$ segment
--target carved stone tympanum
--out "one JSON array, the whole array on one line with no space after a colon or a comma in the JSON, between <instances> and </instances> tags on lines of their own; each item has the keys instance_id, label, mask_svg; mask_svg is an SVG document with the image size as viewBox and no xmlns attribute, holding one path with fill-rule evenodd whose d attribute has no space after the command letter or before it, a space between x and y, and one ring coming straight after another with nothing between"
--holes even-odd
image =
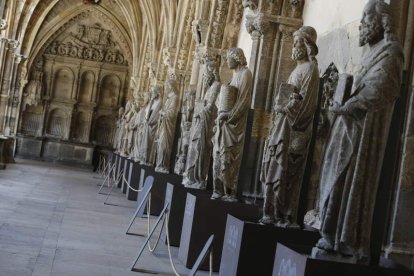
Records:
<instances>
[{"instance_id":1,"label":"carved stone tympanum","mask_svg":"<svg viewBox=\"0 0 414 276\"><path fill-rule=\"evenodd\" d=\"M318 66L315 57L318 52L316 44L316 32L312 27L304 26L294 33L294 43L292 53L292 58L298 64L291 74L286 84L282 84L274 102L274 123L266 140L261 172L261 181L265 187L264 215L260 222L265 223L275 223L279 226L291 226L297 224L296 217L300 191L313 127L313 118L317 107L319 80Z\"/></svg>"},{"instance_id":2,"label":"carved stone tympanum","mask_svg":"<svg viewBox=\"0 0 414 276\"><path fill-rule=\"evenodd\" d=\"M227 52L227 63L229 68L234 70L234 74L229 84L222 87L220 94L220 101L229 100L229 102L217 104L227 110L219 111L216 126L217 130L214 137L213 160L213 179L214 191L211 199L221 199L231 201L237 201L237 190L238 176L242 158L248 111L251 103L251 97L252 75L251 71L246 67L247 63L242 49L238 48L230 48ZM234 103L232 100L236 94Z\"/></svg>"},{"instance_id":3,"label":"carved stone tympanum","mask_svg":"<svg viewBox=\"0 0 414 276\"><path fill-rule=\"evenodd\" d=\"M220 87L220 82L217 62L209 61L206 65L205 70L203 73L203 81L208 90L203 99L197 101L194 113L193 123L191 127L189 141L189 146L183 182L183 185L192 188L205 189L207 180L212 148L212 138L214 134L213 129L217 115L217 108L215 104Z\"/></svg>"},{"instance_id":4,"label":"carved stone tympanum","mask_svg":"<svg viewBox=\"0 0 414 276\"><path fill-rule=\"evenodd\" d=\"M338 115L331 131L330 138L326 150L321 175L320 190L321 238L313 252L314 257L331 257L345 261L366 263L370 256L370 240L372 223L378 185L394 104L400 90L401 71L403 64L403 53L392 28L390 7L383 1L372 0L365 6L360 28L360 46L368 45L368 48L363 58L361 71L355 76L351 96L342 106L336 103L329 109Z\"/></svg>"}]
</instances>

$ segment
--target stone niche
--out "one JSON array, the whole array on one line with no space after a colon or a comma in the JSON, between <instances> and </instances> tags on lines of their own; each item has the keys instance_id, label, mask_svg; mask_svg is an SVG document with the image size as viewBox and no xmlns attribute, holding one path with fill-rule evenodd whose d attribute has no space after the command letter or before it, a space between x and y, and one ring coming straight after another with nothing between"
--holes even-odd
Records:
<instances>
[{"instance_id":1,"label":"stone niche","mask_svg":"<svg viewBox=\"0 0 414 276\"><path fill-rule=\"evenodd\" d=\"M114 40L111 30L104 29L99 23L91 23L91 18L74 24L47 44L29 75L34 76L40 69L42 77L36 84L37 90L31 89L24 94L26 98L38 100L26 100L27 104L24 108L20 121L17 147L17 154L26 157L91 164L94 150L108 149L112 148L117 111L126 99L128 76L128 64L120 47Z\"/></svg>"}]
</instances>

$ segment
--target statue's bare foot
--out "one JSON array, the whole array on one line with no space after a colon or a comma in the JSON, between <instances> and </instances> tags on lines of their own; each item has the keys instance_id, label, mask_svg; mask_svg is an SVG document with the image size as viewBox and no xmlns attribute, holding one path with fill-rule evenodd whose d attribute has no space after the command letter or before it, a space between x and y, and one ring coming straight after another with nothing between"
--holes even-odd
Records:
<instances>
[{"instance_id":1,"label":"statue's bare foot","mask_svg":"<svg viewBox=\"0 0 414 276\"><path fill-rule=\"evenodd\" d=\"M319 249L322 249L330 252L333 251L334 251L333 244L324 238L320 238L316 245Z\"/></svg>"},{"instance_id":2,"label":"statue's bare foot","mask_svg":"<svg viewBox=\"0 0 414 276\"><path fill-rule=\"evenodd\" d=\"M233 195L226 195L222 197L222 200L229 202L236 202L238 201L236 197Z\"/></svg>"},{"instance_id":3,"label":"statue's bare foot","mask_svg":"<svg viewBox=\"0 0 414 276\"><path fill-rule=\"evenodd\" d=\"M221 199L223 196L221 193L214 191L211 197L211 199L216 200L217 199Z\"/></svg>"},{"instance_id":4,"label":"statue's bare foot","mask_svg":"<svg viewBox=\"0 0 414 276\"><path fill-rule=\"evenodd\" d=\"M273 217L272 219L270 216L265 215L265 216L262 217L259 221L259 223L267 225L270 225L274 223Z\"/></svg>"}]
</instances>

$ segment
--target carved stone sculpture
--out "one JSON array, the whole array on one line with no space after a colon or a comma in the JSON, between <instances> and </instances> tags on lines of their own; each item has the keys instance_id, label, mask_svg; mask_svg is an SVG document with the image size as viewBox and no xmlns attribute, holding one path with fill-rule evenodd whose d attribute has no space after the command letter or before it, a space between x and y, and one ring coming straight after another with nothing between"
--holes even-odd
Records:
<instances>
[{"instance_id":1,"label":"carved stone sculpture","mask_svg":"<svg viewBox=\"0 0 414 276\"><path fill-rule=\"evenodd\" d=\"M124 126L123 123L124 108L122 107L120 107L118 111L118 118L116 122L116 128L114 137L113 142L114 140L113 146L115 150L115 152L119 152L119 151L121 144L121 138Z\"/></svg>"},{"instance_id":2,"label":"carved stone sculpture","mask_svg":"<svg viewBox=\"0 0 414 276\"><path fill-rule=\"evenodd\" d=\"M130 159L134 159L135 148L138 130L138 124L139 122L138 117L141 112L142 114L141 110L143 106L143 97L142 95L135 92L134 95L133 110L133 114L129 122L128 127L129 132L131 137L130 136L129 145L129 157Z\"/></svg>"},{"instance_id":3,"label":"carved stone sculpture","mask_svg":"<svg viewBox=\"0 0 414 276\"><path fill-rule=\"evenodd\" d=\"M121 119L118 136L117 137L117 144L115 148L116 148L117 152L121 154L123 150L124 142L124 138L126 131L126 125L127 119L126 121L126 116L130 111L131 107L131 103L128 101L125 106L125 108Z\"/></svg>"},{"instance_id":4,"label":"carved stone sculpture","mask_svg":"<svg viewBox=\"0 0 414 276\"><path fill-rule=\"evenodd\" d=\"M132 124L132 128L134 129L133 142L133 148L130 156L135 162L141 161L140 156L140 147L142 143L143 137L144 131L143 133L144 128L143 125L145 118L146 113L146 109L148 105L148 95L146 95L150 93L144 93L146 94L142 95L142 100L141 107L139 111L136 115Z\"/></svg>"},{"instance_id":5,"label":"carved stone sculpture","mask_svg":"<svg viewBox=\"0 0 414 276\"><path fill-rule=\"evenodd\" d=\"M23 110L25 110L26 106L26 105L33 106L31 105L37 106L40 102L42 98L43 88L43 62L41 59L36 65L31 78L25 89L23 105Z\"/></svg>"},{"instance_id":6,"label":"carved stone sculpture","mask_svg":"<svg viewBox=\"0 0 414 276\"><path fill-rule=\"evenodd\" d=\"M369 46L362 60L362 69L355 77L350 99L341 106L335 103L329 109L337 115L326 150L321 175L321 192L320 196L321 224L320 232L322 237L313 252L314 257L333 257L339 260L366 263L370 256L370 237L377 190L394 104L400 90L401 71L403 64L403 53L392 28L390 7L385 2L377 0L370 0L365 7L360 27L360 46Z\"/></svg>"},{"instance_id":7,"label":"carved stone sculpture","mask_svg":"<svg viewBox=\"0 0 414 276\"><path fill-rule=\"evenodd\" d=\"M158 121L161 107L160 90L161 89L158 85L151 88L151 97L149 102L145 109L145 115L142 124L142 141L139 146L138 159L141 164L145 165L150 166L154 165L155 161L155 149L154 144L158 125Z\"/></svg>"},{"instance_id":8,"label":"carved stone sculpture","mask_svg":"<svg viewBox=\"0 0 414 276\"><path fill-rule=\"evenodd\" d=\"M128 157L131 150L132 142L132 136L133 132L130 125L135 113L137 108L134 102L128 101L127 104L130 107L125 109L124 122L124 129L122 139L122 143L121 150L120 152L121 156Z\"/></svg>"},{"instance_id":9,"label":"carved stone sculpture","mask_svg":"<svg viewBox=\"0 0 414 276\"><path fill-rule=\"evenodd\" d=\"M194 108L195 94L195 90L189 88L186 92L184 96L183 110L181 122L181 136L179 142L177 156L174 171L176 174L181 175L184 173L185 168L188 149L190 136L190 130L192 123Z\"/></svg>"},{"instance_id":10,"label":"carved stone sculpture","mask_svg":"<svg viewBox=\"0 0 414 276\"><path fill-rule=\"evenodd\" d=\"M251 97L252 75L251 71L246 67L247 63L242 49L238 48L230 48L227 52L227 63L229 68L234 70L234 74L229 84L222 87L222 91L226 91L231 94L235 88L237 95L233 107L228 111L219 111L216 126L217 130L214 137L213 160L213 181L214 191L211 199L221 199L229 201L237 201L237 190L238 176L242 158L248 111L251 103ZM231 97L222 98L224 92L220 92L220 101L231 98ZM229 106L219 102L219 106Z\"/></svg>"},{"instance_id":11,"label":"carved stone sculpture","mask_svg":"<svg viewBox=\"0 0 414 276\"><path fill-rule=\"evenodd\" d=\"M292 59L296 61L297 65L290 75L287 84L282 84L274 103L274 121L265 145L260 178L265 187L264 213L261 222L266 224L275 223L279 226L292 226L297 225L296 216L300 191L308 153L309 144L311 139L313 126L313 118L317 107L319 83L318 65L315 57L318 52L316 44L316 31L312 27L304 26L294 33L294 43L292 53Z\"/></svg>"},{"instance_id":12,"label":"carved stone sculpture","mask_svg":"<svg viewBox=\"0 0 414 276\"><path fill-rule=\"evenodd\" d=\"M165 87L167 95L165 96L167 97L165 102L160 113L158 132L157 139L157 145L156 166L155 171L165 173L169 173L170 169L170 161L171 153L173 146L177 117L179 109L179 104L178 91L177 84L175 80L168 80Z\"/></svg>"},{"instance_id":13,"label":"carved stone sculpture","mask_svg":"<svg viewBox=\"0 0 414 276\"><path fill-rule=\"evenodd\" d=\"M205 189L206 187L212 149L212 139L214 134L213 129L217 115L217 108L215 104L220 87L220 81L217 62L211 61L207 63L205 71L203 73L203 80L204 84L208 89L203 99L197 102L192 126L191 126L188 152L186 166L183 181L183 185L190 188Z\"/></svg>"}]
</instances>

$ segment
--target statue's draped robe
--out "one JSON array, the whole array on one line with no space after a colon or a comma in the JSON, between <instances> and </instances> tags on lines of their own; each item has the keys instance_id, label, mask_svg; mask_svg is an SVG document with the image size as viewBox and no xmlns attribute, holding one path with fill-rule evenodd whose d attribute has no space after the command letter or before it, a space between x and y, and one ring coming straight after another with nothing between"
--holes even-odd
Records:
<instances>
[{"instance_id":1,"label":"statue's draped robe","mask_svg":"<svg viewBox=\"0 0 414 276\"><path fill-rule=\"evenodd\" d=\"M213 171L215 184L215 188L221 189L220 193L228 193L236 191L239 171L242 159L243 149L248 113L251 102L252 73L246 66L235 72L229 85L237 88L237 97L235 105L234 105L227 120L218 124L214 139L214 160ZM225 188L227 192L222 189L220 183L215 180L218 180L226 186Z\"/></svg>"},{"instance_id":2,"label":"statue's draped robe","mask_svg":"<svg viewBox=\"0 0 414 276\"><path fill-rule=\"evenodd\" d=\"M399 44L395 42L388 42L384 39L371 48L363 58L362 69L355 79L352 96L346 104L352 111L352 115L338 115L332 128L329 142L327 146L321 176L320 201L321 221L321 235L333 243L335 251L343 252L344 248L361 258L369 256L370 238L373 215L378 185L394 104L400 90L401 72L403 64L403 55Z\"/></svg>"},{"instance_id":3,"label":"statue's draped robe","mask_svg":"<svg viewBox=\"0 0 414 276\"><path fill-rule=\"evenodd\" d=\"M156 165L156 169L160 169L165 171L170 169L170 162L171 152L173 148L174 139L175 135L176 124L179 108L179 99L176 93L172 92L168 94L167 99L162 109L164 115L160 118L158 134L157 141Z\"/></svg>"},{"instance_id":4,"label":"statue's draped robe","mask_svg":"<svg viewBox=\"0 0 414 276\"><path fill-rule=\"evenodd\" d=\"M115 152L119 152L120 148L120 142L122 138L123 124L123 115L121 115L116 122L116 130L114 136L113 142L113 146L115 150Z\"/></svg>"},{"instance_id":5,"label":"statue's draped robe","mask_svg":"<svg viewBox=\"0 0 414 276\"><path fill-rule=\"evenodd\" d=\"M151 100L145 110L145 117L142 124L142 141L139 147L139 158L141 163L147 165L153 165L155 161L155 151L154 142L158 124L159 113L161 108L161 102L160 98L156 98L158 99Z\"/></svg>"},{"instance_id":6,"label":"statue's draped robe","mask_svg":"<svg viewBox=\"0 0 414 276\"><path fill-rule=\"evenodd\" d=\"M217 108L215 104L215 100L220 88L220 82L215 82L208 90L204 98L204 105L199 112L195 114L192 126L190 132L190 142L188 150L185 173L184 174L184 184L196 184L198 188L205 188L207 179L211 156L212 145L213 129L217 115Z\"/></svg>"},{"instance_id":7,"label":"statue's draped robe","mask_svg":"<svg viewBox=\"0 0 414 276\"><path fill-rule=\"evenodd\" d=\"M295 86L302 100L290 100L285 109L287 114L275 113L274 122L266 141L261 171L261 182L266 185L266 194L264 208L265 215L278 218L288 219L292 222L296 222L296 214L302 180L312 133L314 113L317 107L319 84L319 76L318 67L316 62L308 62L298 65L292 72L287 83Z\"/></svg>"},{"instance_id":8,"label":"statue's draped robe","mask_svg":"<svg viewBox=\"0 0 414 276\"><path fill-rule=\"evenodd\" d=\"M126 156L128 156L130 152L131 148L132 135L133 131L130 128L130 124L135 112L133 107L131 107L126 113L125 118L125 122L124 127L122 140L121 155Z\"/></svg>"},{"instance_id":9,"label":"statue's draped robe","mask_svg":"<svg viewBox=\"0 0 414 276\"><path fill-rule=\"evenodd\" d=\"M141 143L142 145L143 135L143 124L145 117L146 112L146 108L144 107L140 109L140 110L136 115L132 126L134 130L135 133L133 139L133 149L131 155L132 158L136 161L141 161L139 151Z\"/></svg>"}]
</instances>

